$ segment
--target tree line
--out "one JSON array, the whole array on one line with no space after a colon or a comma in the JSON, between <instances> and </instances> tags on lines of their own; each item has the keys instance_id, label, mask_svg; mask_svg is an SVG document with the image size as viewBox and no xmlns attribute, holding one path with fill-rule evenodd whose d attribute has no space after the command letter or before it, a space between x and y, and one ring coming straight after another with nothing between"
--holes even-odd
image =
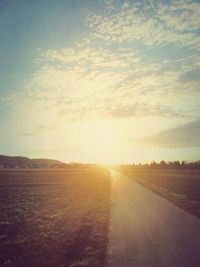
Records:
<instances>
[{"instance_id":1,"label":"tree line","mask_svg":"<svg viewBox=\"0 0 200 267\"><path fill-rule=\"evenodd\" d=\"M171 161L167 162L163 160L159 162L152 161L154 162L149 163L141 164L143 163L136 164L132 163L134 164L126 165L128 166L136 168L140 168L155 169L178 169L195 170L200 170L200 160L198 161L190 162L186 161L182 161L176 160L178 161Z\"/></svg>"}]
</instances>

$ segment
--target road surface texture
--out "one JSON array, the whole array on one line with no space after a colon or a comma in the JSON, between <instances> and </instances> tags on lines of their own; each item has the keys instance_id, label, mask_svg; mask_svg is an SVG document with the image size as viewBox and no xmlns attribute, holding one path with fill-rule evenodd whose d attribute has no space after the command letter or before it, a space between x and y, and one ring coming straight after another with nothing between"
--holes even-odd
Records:
<instances>
[{"instance_id":1,"label":"road surface texture","mask_svg":"<svg viewBox=\"0 0 200 267\"><path fill-rule=\"evenodd\" d=\"M111 170L112 182L111 207L109 237L109 243L107 259L107 267L171 267L200 267L200 220L194 217L141 185L118 173Z\"/></svg>"}]
</instances>

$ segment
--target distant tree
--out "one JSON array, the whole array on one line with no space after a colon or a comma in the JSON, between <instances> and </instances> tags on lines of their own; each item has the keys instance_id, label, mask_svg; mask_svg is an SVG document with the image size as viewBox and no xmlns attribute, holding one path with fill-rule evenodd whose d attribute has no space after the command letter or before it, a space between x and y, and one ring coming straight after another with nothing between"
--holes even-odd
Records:
<instances>
[{"instance_id":1,"label":"distant tree","mask_svg":"<svg viewBox=\"0 0 200 267\"><path fill-rule=\"evenodd\" d=\"M159 165L160 168L166 168L166 164L167 165L165 161L163 160L162 160Z\"/></svg>"}]
</instances>

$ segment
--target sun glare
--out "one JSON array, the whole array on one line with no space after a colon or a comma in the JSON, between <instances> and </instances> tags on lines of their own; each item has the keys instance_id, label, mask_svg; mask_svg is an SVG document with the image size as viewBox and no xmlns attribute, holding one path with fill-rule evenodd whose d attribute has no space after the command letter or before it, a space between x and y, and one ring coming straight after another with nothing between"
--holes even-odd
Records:
<instances>
[{"instance_id":1,"label":"sun glare","mask_svg":"<svg viewBox=\"0 0 200 267\"><path fill-rule=\"evenodd\" d=\"M104 120L96 122L96 121L91 122L85 126L85 140L88 148L91 152L96 162L108 164L110 163L114 163L116 160L118 147L118 143L117 132L115 128L110 122L111 121L102 121Z\"/></svg>"}]
</instances>

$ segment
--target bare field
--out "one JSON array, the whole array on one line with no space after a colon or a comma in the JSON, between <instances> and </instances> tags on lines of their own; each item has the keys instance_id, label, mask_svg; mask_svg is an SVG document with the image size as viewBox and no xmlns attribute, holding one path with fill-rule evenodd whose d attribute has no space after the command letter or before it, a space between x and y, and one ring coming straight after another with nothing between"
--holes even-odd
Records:
<instances>
[{"instance_id":1,"label":"bare field","mask_svg":"<svg viewBox=\"0 0 200 267\"><path fill-rule=\"evenodd\" d=\"M121 168L121 171L126 175L134 179L138 182L146 186L157 193L171 201L178 206L186 210L192 214L200 218L200 171L196 170L165 170L145 169Z\"/></svg>"},{"instance_id":2,"label":"bare field","mask_svg":"<svg viewBox=\"0 0 200 267\"><path fill-rule=\"evenodd\" d=\"M79 170L34 170L0 171L0 266L25 267L39 267L65 267L69 266L73 267L82 266L104 266L105 257L107 245L107 237L109 214L110 180L109 172L104 169L96 168L97 169Z\"/></svg>"}]
</instances>

